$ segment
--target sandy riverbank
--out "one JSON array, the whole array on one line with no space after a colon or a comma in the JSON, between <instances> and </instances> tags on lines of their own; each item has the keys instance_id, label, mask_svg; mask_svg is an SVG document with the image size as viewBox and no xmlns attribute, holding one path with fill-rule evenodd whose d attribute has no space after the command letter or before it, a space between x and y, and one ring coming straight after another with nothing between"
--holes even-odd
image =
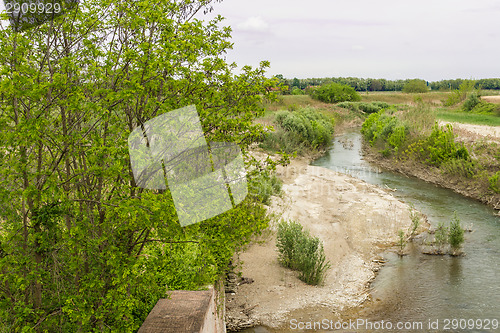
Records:
<instances>
[{"instance_id":1,"label":"sandy riverbank","mask_svg":"<svg viewBox=\"0 0 500 333\"><path fill-rule=\"evenodd\" d=\"M298 221L314 235L319 237L324 243L326 255L331 264L323 286L316 287L307 285L298 279L295 273L280 266L277 257L274 227L260 243L254 243L240 255L241 271L243 277L253 279L253 283L240 285L234 295L228 294L226 299L228 328L262 325L276 327L282 326L291 312L298 309L319 306L327 306L332 312L341 313L359 305L369 298L368 287L380 265L378 255L382 250L396 242L398 230L408 230L411 224L408 206L395 198L389 193L379 188L352 177L323 168L308 165L306 161L295 160L287 167L277 169L285 183L283 187L283 198L274 198L270 210L286 218Z\"/></svg>"}]
</instances>

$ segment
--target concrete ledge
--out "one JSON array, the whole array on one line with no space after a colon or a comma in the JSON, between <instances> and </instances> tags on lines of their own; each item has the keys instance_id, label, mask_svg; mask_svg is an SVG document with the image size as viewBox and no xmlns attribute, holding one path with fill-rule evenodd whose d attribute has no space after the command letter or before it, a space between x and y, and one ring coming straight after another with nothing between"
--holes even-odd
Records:
<instances>
[{"instance_id":1,"label":"concrete ledge","mask_svg":"<svg viewBox=\"0 0 500 333\"><path fill-rule=\"evenodd\" d=\"M222 333L226 332L224 321L224 303L220 307L219 293L214 288L204 291L171 291L169 299L160 299L148 316L137 333L165 333L169 332L176 333ZM224 297L222 292L220 296Z\"/></svg>"}]
</instances>

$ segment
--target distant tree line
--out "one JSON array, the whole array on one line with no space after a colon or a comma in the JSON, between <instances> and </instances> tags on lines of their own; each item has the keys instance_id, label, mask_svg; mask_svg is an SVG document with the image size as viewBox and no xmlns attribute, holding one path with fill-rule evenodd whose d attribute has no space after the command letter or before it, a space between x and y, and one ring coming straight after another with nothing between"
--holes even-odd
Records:
<instances>
[{"instance_id":1,"label":"distant tree line","mask_svg":"<svg viewBox=\"0 0 500 333\"><path fill-rule=\"evenodd\" d=\"M316 78L300 79L296 78L290 79L284 78L282 74L274 76L279 79L284 85L288 86L288 93L299 94L309 87L319 86L332 83L338 83L351 86L353 88L357 91L403 91L403 88L412 80L408 79L404 80L393 80L381 79L345 77L321 78ZM453 80L444 80L432 82L425 81L431 90L457 90L466 79L455 79ZM476 88L500 90L500 78L493 78L489 79L484 79L476 80Z\"/></svg>"},{"instance_id":2,"label":"distant tree line","mask_svg":"<svg viewBox=\"0 0 500 333\"><path fill-rule=\"evenodd\" d=\"M430 83L431 90L456 90L460 88L461 84L465 82L471 80L459 79L453 80L446 80L438 81ZM483 79L475 80L475 87L473 88L479 89L500 90L500 78L492 78L488 79Z\"/></svg>"}]
</instances>

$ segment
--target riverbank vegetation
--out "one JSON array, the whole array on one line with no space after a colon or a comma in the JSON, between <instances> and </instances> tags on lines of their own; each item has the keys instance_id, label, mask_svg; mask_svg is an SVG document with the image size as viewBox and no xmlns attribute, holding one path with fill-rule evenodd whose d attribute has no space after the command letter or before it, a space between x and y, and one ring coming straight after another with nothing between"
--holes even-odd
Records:
<instances>
[{"instance_id":1,"label":"riverbank vegetation","mask_svg":"<svg viewBox=\"0 0 500 333\"><path fill-rule=\"evenodd\" d=\"M320 151L330 146L333 138L335 122L333 118L315 110L308 108L304 108L296 111L280 111L275 113L273 117L274 131L269 132L264 134L260 146L265 149L276 152L284 152L288 154L297 153L300 155L306 154L311 154L316 151Z\"/></svg>"},{"instance_id":2,"label":"riverbank vegetation","mask_svg":"<svg viewBox=\"0 0 500 333\"><path fill-rule=\"evenodd\" d=\"M311 236L308 231L304 230L300 223L293 221L281 221L278 226L277 239L277 246L279 253L279 261L284 267L299 271L299 279L311 285L318 285L322 283L326 272L331 264L326 260L323 245L319 238Z\"/></svg>"},{"instance_id":3,"label":"riverbank vegetation","mask_svg":"<svg viewBox=\"0 0 500 333\"><path fill-rule=\"evenodd\" d=\"M498 194L495 190L497 173L500 168L500 144L486 140L474 141L458 137L450 124L441 126L436 122L435 113L427 106L422 104L406 109L399 109L395 106L370 115L366 119L362 127L362 134L372 148L385 158L391 161L393 168L399 168L406 173L414 174L417 172L426 173L428 178L444 186L453 188L463 193L493 205L498 205L499 199Z\"/></svg>"}]
</instances>

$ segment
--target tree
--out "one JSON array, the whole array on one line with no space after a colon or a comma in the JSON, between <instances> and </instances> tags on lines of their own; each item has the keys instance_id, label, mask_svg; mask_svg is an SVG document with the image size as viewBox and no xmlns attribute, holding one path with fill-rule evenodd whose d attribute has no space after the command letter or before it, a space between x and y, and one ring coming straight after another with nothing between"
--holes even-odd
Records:
<instances>
[{"instance_id":1,"label":"tree","mask_svg":"<svg viewBox=\"0 0 500 333\"><path fill-rule=\"evenodd\" d=\"M379 80L372 80L370 84L370 91L383 91L383 85L381 81Z\"/></svg>"},{"instance_id":2,"label":"tree","mask_svg":"<svg viewBox=\"0 0 500 333\"><path fill-rule=\"evenodd\" d=\"M311 90L311 97L326 103L336 103L346 101L357 101L361 100L360 95L350 86L337 83L330 83L317 88Z\"/></svg>"},{"instance_id":3,"label":"tree","mask_svg":"<svg viewBox=\"0 0 500 333\"><path fill-rule=\"evenodd\" d=\"M427 86L426 81L418 79L414 79L409 81L404 85L403 90L404 93L424 93L430 90Z\"/></svg>"},{"instance_id":4,"label":"tree","mask_svg":"<svg viewBox=\"0 0 500 333\"><path fill-rule=\"evenodd\" d=\"M263 208L247 199L235 209L204 222L184 228L180 227L169 191L155 191L138 188L132 176L127 147L127 138L131 131L153 117L188 104L196 104L207 141L237 142L244 150L263 133L263 127L251 121L264 113L258 105L262 95L267 96L276 82L263 77L267 62L255 69L246 66L238 76L231 73L235 65L224 62L225 52L231 47L229 27L221 27L221 17L205 22L195 19L195 13L211 9L211 0L142 2L97 0L80 3L79 8L53 21L20 33L5 28L0 35L0 287L0 326L7 331L51 331L69 332L136 331L158 299L166 296L167 289L194 288L212 282L222 272L235 250L267 224Z\"/></svg>"},{"instance_id":5,"label":"tree","mask_svg":"<svg viewBox=\"0 0 500 333\"><path fill-rule=\"evenodd\" d=\"M465 239L464 238L464 229L460 226L460 221L456 213L457 212L454 212L454 216L450 224L448 237L449 243L452 248L455 252L460 249Z\"/></svg>"}]
</instances>

